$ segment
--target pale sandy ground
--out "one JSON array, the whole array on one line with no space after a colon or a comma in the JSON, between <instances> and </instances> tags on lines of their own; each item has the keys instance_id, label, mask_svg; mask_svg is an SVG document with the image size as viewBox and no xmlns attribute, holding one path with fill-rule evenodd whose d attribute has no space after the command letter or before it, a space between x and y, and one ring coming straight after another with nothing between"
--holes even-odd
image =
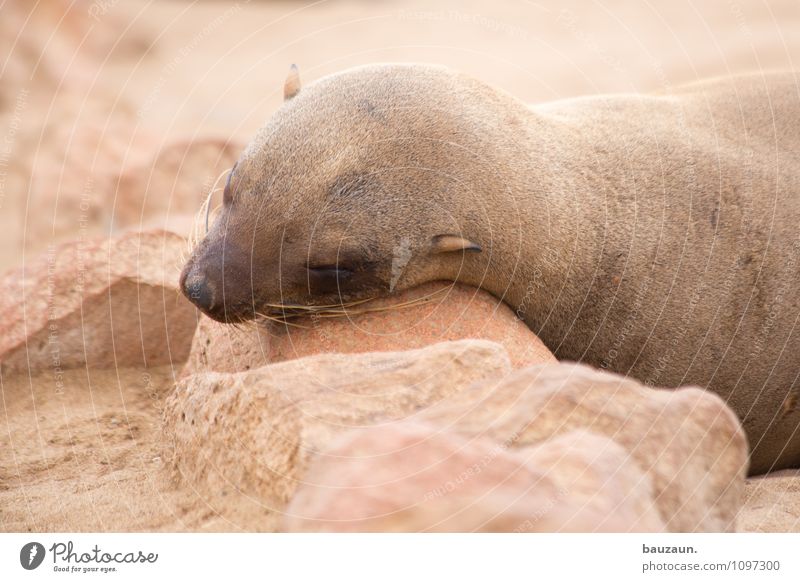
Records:
<instances>
[{"instance_id":1,"label":"pale sandy ground","mask_svg":"<svg viewBox=\"0 0 800 582\"><path fill-rule=\"evenodd\" d=\"M121 170L173 141L204 138L245 142L280 103L280 91L289 63L298 63L305 81L357 64L379 61L418 61L443 63L471 73L530 102L601 92L665 89L684 82L715 75L800 66L800 4L795 0L766 2L628 1L418 1L226 2L200 1L86 2L72 18L61 19L60 3L45 4L30 16L30 2L6 0L0 12L0 267L16 266L54 241L119 230L114 184ZM51 378L3 378L0 423L0 529L17 531L237 529L199 499L174 492L160 480L157 401L171 388L171 369L152 371L149 385L140 370L70 373L66 394L55 394ZM743 530L800 529L800 488L797 477L777 476L751 481L741 522ZM83 190L93 190L88 220L79 220L73 212Z\"/></svg>"},{"instance_id":2,"label":"pale sandy ground","mask_svg":"<svg viewBox=\"0 0 800 582\"><path fill-rule=\"evenodd\" d=\"M222 522L199 498L172 490L161 474L160 407L167 392L172 389L172 375L170 369L140 370L103 371L76 370L66 374L64 394L58 394L51 374L30 378L20 377L3 382L4 404L2 446L0 450L0 531L173 531L194 530L210 527L215 530L236 529L234 524Z\"/></svg>"}]
</instances>

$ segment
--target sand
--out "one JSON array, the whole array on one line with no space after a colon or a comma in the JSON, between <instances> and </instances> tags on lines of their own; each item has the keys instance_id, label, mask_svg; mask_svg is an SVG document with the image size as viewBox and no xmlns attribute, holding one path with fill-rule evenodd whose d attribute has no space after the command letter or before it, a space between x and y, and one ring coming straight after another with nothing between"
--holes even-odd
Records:
<instances>
[{"instance_id":1,"label":"sand","mask_svg":"<svg viewBox=\"0 0 800 582\"><path fill-rule=\"evenodd\" d=\"M80 2L65 16L66 1L43 3L31 14L32 2L9 0L0 9L0 224L0 269L18 266L59 241L157 224L188 224L170 205L159 214L120 213L119 187L132 172L145 172L154 153L179 141L211 140L215 143L244 143L280 103L282 82L290 63L297 63L306 82L349 66L378 61L422 61L448 64L488 81L530 102L602 92L658 90L713 75L800 67L800 6L796 1L704 3L686 0L655 2L512 1L501 0L421 2L333 0L313 4L296 1L244 2L122 2L110 1ZM152 370L73 371L67 375L64 394L57 394L49 375L3 377L0 416L0 528L4 531L134 531L237 530L236 523L221 518L199 498L164 481L159 454L160 415L157 404L173 386L170 366ZM793 472L750 481L739 528L748 531L800 529L800 478Z\"/></svg>"},{"instance_id":2,"label":"sand","mask_svg":"<svg viewBox=\"0 0 800 582\"><path fill-rule=\"evenodd\" d=\"M59 393L51 374L30 378L22 376L3 381L3 424L0 439L0 530L42 532L77 531L237 531L236 525L222 520L191 492L173 488L162 469L161 450L161 405L174 384L171 367L163 367L147 371L132 369L96 371L75 370L65 374L63 392Z\"/></svg>"}]
</instances>

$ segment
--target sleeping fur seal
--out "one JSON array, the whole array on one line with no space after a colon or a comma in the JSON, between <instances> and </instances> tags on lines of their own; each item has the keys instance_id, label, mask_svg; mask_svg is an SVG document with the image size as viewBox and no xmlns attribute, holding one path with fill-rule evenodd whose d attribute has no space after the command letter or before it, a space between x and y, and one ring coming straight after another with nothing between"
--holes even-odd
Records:
<instances>
[{"instance_id":1,"label":"sleeping fur seal","mask_svg":"<svg viewBox=\"0 0 800 582\"><path fill-rule=\"evenodd\" d=\"M585 362L657 386L702 385L720 394L741 417L750 441L752 473L800 465L800 296L800 85L795 74L761 74L701 82L662 94L621 94L571 99L530 107L501 91L443 67L401 64L368 66L333 75L302 89L295 70L285 86L285 103L249 145L228 177L221 213L184 268L181 284L187 296L212 318L233 323L285 308L275 306L336 304L381 295L436 279L455 280L485 289L510 304L558 358Z\"/></svg>"}]
</instances>

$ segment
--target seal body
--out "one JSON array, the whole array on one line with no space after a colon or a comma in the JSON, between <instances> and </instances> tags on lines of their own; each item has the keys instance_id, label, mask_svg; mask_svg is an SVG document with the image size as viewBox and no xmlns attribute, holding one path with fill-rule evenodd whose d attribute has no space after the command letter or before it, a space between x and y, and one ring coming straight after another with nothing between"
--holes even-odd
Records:
<instances>
[{"instance_id":1,"label":"seal body","mask_svg":"<svg viewBox=\"0 0 800 582\"><path fill-rule=\"evenodd\" d=\"M558 215L563 227L529 252L539 266L529 278L536 281L523 309L525 319L559 358L582 361L631 376L653 386L702 385L719 394L739 414L750 440L753 473L800 463L800 329L797 325L800 309L800 97L794 75L771 75L719 80L687 87L668 95L602 97L569 101L532 109L568 134L573 130L573 154L561 153L558 173L565 178L560 189L568 202Z\"/></svg>"},{"instance_id":2,"label":"seal body","mask_svg":"<svg viewBox=\"0 0 800 582\"><path fill-rule=\"evenodd\" d=\"M447 69L418 65L379 65L346 71L296 90L245 151L231 176L222 213L184 268L182 287L207 314L224 322L252 318L280 304L314 305L381 295L436 279L455 280L483 288L507 302L559 358L584 362L659 386L701 385L719 394L738 413L749 436L753 473L800 464L800 344L798 284L800 277L800 85L794 74L769 74L717 79L651 95L609 95L566 100L530 107L509 95Z\"/></svg>"}]
</instances>

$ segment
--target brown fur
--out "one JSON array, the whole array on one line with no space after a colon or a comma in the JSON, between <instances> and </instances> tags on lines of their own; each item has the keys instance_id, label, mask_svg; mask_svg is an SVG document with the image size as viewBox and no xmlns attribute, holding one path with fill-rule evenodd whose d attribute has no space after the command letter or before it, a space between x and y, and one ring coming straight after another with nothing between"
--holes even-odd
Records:
<instances>
[{"instance_id":1,"label":"brown fur","mask_svg":"<svg viewBox=\"0 0 800 582\"><path fill-rule=\"evenodd\" d=\"M750 440L754 473L800 464L800 409L796 408L800 364L800 300L796 291L800 272L800 90L793 74L753 75L699 83L662 95L611 95L566 100L532 107L477 81L442 68L417 65L378 65L351 70L326 78L293 94L244 152L232 175L222 213L187 265L182 279L188 295L197 284L210 286L215 301L205 311L218 320L250 319L268 303L326 303L384 294L435 279L458 280L487 290L508 302L560 359L583 361L657 386L702 385L720 394L741 417Z\"/></svg>"}]
</instances>

